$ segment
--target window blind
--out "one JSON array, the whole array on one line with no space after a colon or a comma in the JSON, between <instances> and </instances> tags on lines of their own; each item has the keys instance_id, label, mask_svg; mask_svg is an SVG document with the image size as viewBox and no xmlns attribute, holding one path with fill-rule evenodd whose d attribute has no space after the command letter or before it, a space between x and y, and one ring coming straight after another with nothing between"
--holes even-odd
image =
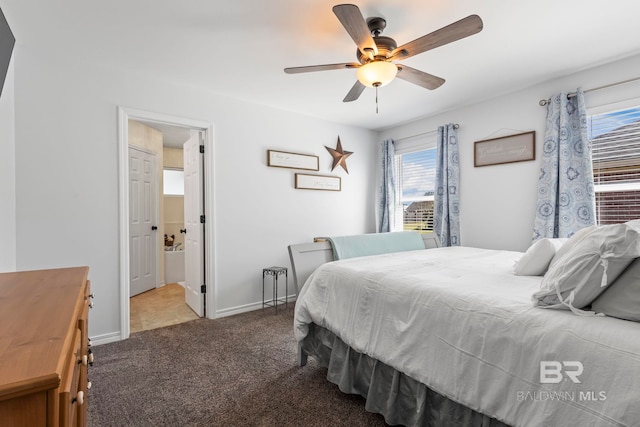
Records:
<instances>
[{"instance_id":1,"label":"window blind","mask_svg":"<svg viewBox=\"0 0 640 427\"><path fill-rule=\"evenodd\" d=\"M396 169L398 177L396 181L396 193L398 197L396 218L402 218L402 230L417 230L421 232L433 231L433 206L435 183L436 153L436 132L394 143L396 155Z\"/></svg>"},{"instance_id":2,"label":"window blind","mask_svg":"<svg viewBox=\"0 0 640 427\"><path fill-rule=\"evenodd\" d=\"M593 165L596 202L596 212L599 224L612 224L625 222L634 219L640 219L640 107L626 109L588 116L588 131L592 146Z\"/></svg>"},{"instance_id":3,"label":"window blind","mask_svg":"<svg viewBox=\"0 0 640 427\"><path fill-rule=\"evenodd\" d=\"M396 154L403 154L422 150L436 147L437 136L437 132L432 132L426 133L419 135L405 138L394 142L394 149Z\"/></svg>"}]
</instances>

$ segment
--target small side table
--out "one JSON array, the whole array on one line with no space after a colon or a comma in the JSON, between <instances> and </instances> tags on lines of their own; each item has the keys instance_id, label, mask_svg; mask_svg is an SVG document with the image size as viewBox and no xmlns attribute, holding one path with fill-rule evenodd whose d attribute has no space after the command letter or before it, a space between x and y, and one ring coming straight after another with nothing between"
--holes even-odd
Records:
<instances>
[{"instance_id":1,"label":"small side table","mask_svg":"<svg viewBox=\"0 0 640 427\"><path fill-rule=\"evenodd\" d=\"M275 312L277 315L278 305L281 304L285 304L285 307L288 307L288 271L286 267L271 266L263 269L263 300L262 307L264 311L265 306L271 306L275 307ZM272 299L268 300L265 300L265 278L268 276L272 276L272 284L273 288ZM285 296L279 299L277 295L278 293L278 279L283 273L285 277Z\"/></svg>"}]
</instances>

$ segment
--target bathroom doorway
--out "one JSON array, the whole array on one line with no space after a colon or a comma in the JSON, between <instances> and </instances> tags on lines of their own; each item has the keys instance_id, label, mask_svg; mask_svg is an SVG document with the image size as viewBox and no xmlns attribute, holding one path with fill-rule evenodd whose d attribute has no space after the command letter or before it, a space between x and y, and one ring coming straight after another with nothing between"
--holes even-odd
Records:
<instances>
[{"instance_id":1,"label":"bathroom doorway","mask_svg":"<svg viewBox=\"0 0 640 427\"><path fill-rule=\"evenodd\" d=\"M183 145L197 130L150 121L129 119L129 137L130 151L134 145L143 146L149 150L154 151L159 163L153 172L159 184L158 189L151 199L155 204L151 207L152 215L158 218L153 228L158 231L153 233L152 251L148 251L148 257L154 261L147 264L157 267L157 281L143 292L133 292L137 267L134 261L140 257L134 256L140 246L134 243L139 239L132 239L131 254L131 270L130 329L134 332L171 325L198 317L185 304L185 284L184 217L184 182ZM133 207L138 204L138 193L131 191L130 198L131 213L138 210ZM132 223L130 232L136 229ZM130 180L136 178L130 173ZM144 197L148 204L150 198ZM132 190L136 187L130 186Z\"/></svg>"},{"instance_id":2,"label":"bathroom doorway","mask_svg":"<svg viewBox=\"0 0 640 427\"><path fill-rule=\"evenodd\" d=\"M135 300L122 297L121 312L122 339L127 338L131 332L179 323L199 316L185 305L184 279L186 273L184 256L185 250L184 193L179 190L183 165L182 144L197 134L201 147L200 152L212 144L213 126L182 119L175 119L159 114L120 109L120 152L132 145L141 145L136 139L141 135L160 135L160 144L156 144L155 151L160 153L158 157L159 194L157 206L158 216L156 254L158 278L156 289L140 294ZM202 270L198 277L205 277L213 263L213 223L207 231L203 223L201 231L206 244L201 247L202 254L198 271ZM206 188L212 199L213 152L201 156L200 178L203 198ZM128 296L130 272L129 260L124 260L124 255L129 253L129 238L121 232L121 275L123 295ZM209 288L212 292L214 283L210 278L209 282L198 286L198 292L202 288L202 306L213 306L213 295L204 292ZM125 213L130 201L128 196L121 198L121 226L126 221ZM211 201L201 202L203 218L212 210ZM120 190L126 194L123 183L129 177L121 171L127 171L126 164L121 169ZM165 175L169 185L168 190L164 187ZM200 312L212 318L214 313ZM142 303L146 309L138 310Z\"/></svg>"}]
</instances>

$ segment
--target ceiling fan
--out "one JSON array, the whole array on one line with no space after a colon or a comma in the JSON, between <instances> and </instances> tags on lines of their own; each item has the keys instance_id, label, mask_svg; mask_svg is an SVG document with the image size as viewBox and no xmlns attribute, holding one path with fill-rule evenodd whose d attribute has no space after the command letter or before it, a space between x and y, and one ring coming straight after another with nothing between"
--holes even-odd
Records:
<instances>
[{"instance_id":1,"label":"ceiling fan","mask_svg":"<svg viewBox=\"0 0 640 427\"><path fill-rule=\"evenodd\" d=\"M430 90L440 87L445 81L444 79L401 64L392 62L398 59L405 59L430 50L475 34L481 31L483 27L483 23L480 17L476 15L469 16L433 32L398 47L396 41L381 34L386 26L386 20L379 17L373 17L365 20L359 8L352 4L340 4L333 7L333 12L357 45L357 62L296 67L284 68L285 73L292 74L339 69L357 69L357 80L342 102L356 101L367 86L377 88L386 85L396 77Z\"/></svg>"}]
</instances>

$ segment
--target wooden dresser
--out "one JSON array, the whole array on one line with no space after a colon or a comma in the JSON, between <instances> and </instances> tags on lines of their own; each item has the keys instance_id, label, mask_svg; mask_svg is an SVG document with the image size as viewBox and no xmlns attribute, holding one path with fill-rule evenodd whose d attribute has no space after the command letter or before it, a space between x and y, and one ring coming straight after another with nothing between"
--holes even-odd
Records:
<instances>
[{"instance_id":1,"label":"wooden dresser","mask_svg":"<svg viewBox=\"0 0 640 427\"><path fill-rule=\"evenodd\" d=\"M0 274L0 427L19 426L86 426L87 391L90 386L87 376L87 367L93 360L88 341L88 310L91 303L90 284L87 279L89 267L79 267Z\"/></svg>"}]
</instances>

